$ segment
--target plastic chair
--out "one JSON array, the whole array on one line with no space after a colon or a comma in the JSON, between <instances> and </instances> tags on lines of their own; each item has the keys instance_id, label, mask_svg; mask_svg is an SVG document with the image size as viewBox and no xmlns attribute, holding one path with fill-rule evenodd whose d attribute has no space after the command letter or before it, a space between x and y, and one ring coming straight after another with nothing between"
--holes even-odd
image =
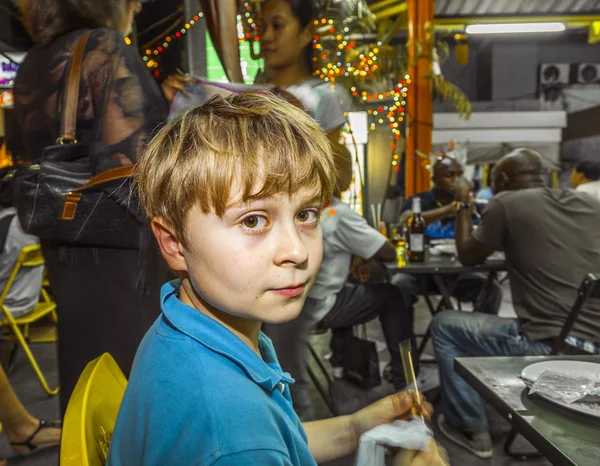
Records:
<instances>
[{"instance_id":1,"label":"plastic chair","mask_svg":"<svg viewBox=\"0 0 600 466\"><path fill-rule=\"evenodd\" d=\"M33 343L51 343L56 342L56 337L34 340L30 340L29 331L30 324L34 323L48 315L55 322L57 321L56 308L56 304L50 297L47 291L43 287L40 292L40 299L31 312L21 317L15 318L4 304L4 302L21 268L26 267L43 267L45 262L39 245L35 244L23 248L16 262L12 272L0 296L0 306L5 318L0 321L0 326L9 328L14 337L23 349L28 359L45 391L50 395L58 394L59 388L50 389L45 377L41 371L37 362L31 351L28 342ZM14 359L14 350L10 360ZM19 347L15 345L15 350Z\"/></svg>"},{"instance_id":2,"label":"plastic chair","mask_svg":"<svg viewBox=\"0 0 600 466\"><path fill-rule=\"evenodd\" d=\"M110 441L115 425L119 409L127 384L127 380L119 367L110 354L105 353L87 365L80 377L69 401L64 419L60 457L60 466L105 466Z\"/></svg>"},{"instance_id":3,"label":"plastic chair","mask_svg":"<svg viewBox=\"0 0 600 466\"><path fill-rule=\"evenodd\" d=\"M589 273L583 280L578 290L577 298L559 335L555 340L551 350L550 355L559 355L565 346L565 341L569 335L575 322L579 315L584 305L588 299L600 299L600 273ZM536 452L515 452L511 448L518 433L513 427L504 445L504 449L505 453L515 459L520 460L539 458L541 455Z\"/></svg>"}]
</instances>

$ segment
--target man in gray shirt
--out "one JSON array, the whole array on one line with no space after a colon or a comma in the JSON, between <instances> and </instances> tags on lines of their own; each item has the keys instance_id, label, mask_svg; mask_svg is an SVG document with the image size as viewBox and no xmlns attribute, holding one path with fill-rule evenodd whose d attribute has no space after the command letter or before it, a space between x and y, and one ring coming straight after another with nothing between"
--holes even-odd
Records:
<instances>
[{"instance_id":1,"label":"man in gray shirt","mask_svg":"<svg viewBox=\"0 0 600 466\"><path fill-rule=\"evenodd\" d=\"M492 457L492 445L482 404L478 395L453 369L454 357L479 356L545 355L550 352L553 341L557 338L577 296L578 287L586 275L600 270L600 201L588 195L570 190L545 188L542 176L541 155L526 149L517 149L501 159L493 171L492 189L496 195L490 202L477 229L473 229L468 208L457 213L456 236L459 261L466 266L482 262L497 249L504 249L517 319L500 318L494 315L442 312L435 317L432 328L432 337L439 366L443 397L442 414L438 418L438 425L445 436L482 459ZM596 353L600 352L600 302L590 302L584 307L567 341L568 345ZM471 188L469 182L462 177L455 185L456 199L468 204Z\"/></svg>"}]
</instances>

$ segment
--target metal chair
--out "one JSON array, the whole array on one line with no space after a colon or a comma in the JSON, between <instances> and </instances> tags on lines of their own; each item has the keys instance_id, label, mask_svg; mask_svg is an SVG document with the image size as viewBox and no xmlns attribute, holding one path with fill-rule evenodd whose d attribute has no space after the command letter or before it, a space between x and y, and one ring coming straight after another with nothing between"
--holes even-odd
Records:
<instances>
[{"instance_id":1,"label":"metal chair","mask_svg":"<svg viewBox=\"0 0 600 466\"><path fill-rule=\"evenodd\" d=\"M308 349L311 357L325 379L326 385L325 387L311 366L309 361L307 361L306 367L309 376L327 407L333 415L337 415L338 412L334 405L331 395L331 385L333 380L332 377L321 358L311 343L309 338L307 342ZM321 335L327 333L326 329L313 328L311 332L311 336L316 335Z\"/></svg>"},{"instance_id":2,"label":"metal chair","mask_svg":"<svg viewBox=\"0 0 600 466\"><path fill-rule=\"evenodd\" d=\"M577 298L559 335L555 340L551 350L550 355L559 355L563 350L570 332L584 305L588 299L600 299L600 273L589 273L583 280L577 292ZM511 448L518 433L513 427L504 445L504 449L505 453L515 459L520 460L538 458L541 456L538 452L513 452ZM586 353L582 350L581 353Z\"/></svg>"},{"instance_id":3,"label":"metal chair","mask_svg":"<svg viewBox=\"0 0 600 466\"><path fill-rule=\"evenodd\" d=\"M30 348L29 343L55 343L57 338L30 339L30 325L46 317L50 318L53 322L57 322L56 304L43 287L40 291L40 299L31 312L21 317L14 317L4 303L7 296L21 268L44 267L44 261L40 245L34 244L23 248L9 278L0 294L0 311L3 315L0 319L0 329L5 327L10 330L11 335L16 341L11 354L9 369L14 359L18 345L23 349L30 363L42 386L48 395L57 395L59 387L51 389L36 360Z\"/></svg>"}]
</instances>

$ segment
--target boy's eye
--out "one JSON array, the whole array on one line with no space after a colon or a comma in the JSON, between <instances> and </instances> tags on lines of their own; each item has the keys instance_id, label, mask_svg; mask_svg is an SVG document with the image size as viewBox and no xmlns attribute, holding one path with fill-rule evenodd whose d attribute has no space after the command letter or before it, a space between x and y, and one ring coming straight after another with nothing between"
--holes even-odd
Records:
<instances>
[{"instance_id":1,"label":"boy's eye","mask_svg":"<svg viewBox=\"0 0 600 466\"><path fill-rule=\"evenodd\" d=\"M250 229L254 229L259 228L264 226L265 221L264 217L263 217L256 215L251 215L253 216L246 217L242 222L244 226Z\"/></svg>"},{"instance_id":2,"label":"boy's eye","mask_svg":"<svg viewBox=\"0 0 600 466\"><path fill-rule=\"evenodd\" d=\"M313 211L306 210L301 212L297 215L298 222L299 221L303 223L308 223L313 222L317 220L317 213Z\"/></svg>"}]
</instances>

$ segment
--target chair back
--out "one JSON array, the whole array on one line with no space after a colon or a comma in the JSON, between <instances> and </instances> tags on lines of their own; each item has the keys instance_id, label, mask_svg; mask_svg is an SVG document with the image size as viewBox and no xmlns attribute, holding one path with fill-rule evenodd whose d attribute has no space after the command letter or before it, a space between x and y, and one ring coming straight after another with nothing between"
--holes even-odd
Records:
<instances>
[{"instance_id":1,"label":"chair back","mask_svg":"<svg viewBox=\"0 0 600 466\"><path fill-rule=\"evenodd\" d=\"M583 280L578 290L577 298L558 338L556 339L550 354L555 355L559 354L565 344L565 340L569 335L575 322L588 299L600 299L600 273L589 273Z\"/></svg>"},{"instance_id":2,"label":"chair back","mask_svg":"<svg viewBox=\"0 0 600 466\"><path fill-rule=\"evenodd\" d=\"M40 244L33 244L24 247L19 255L11 273L0 295L0 305L3 304L6 297L19 271L23 267L32 267L43 266L45 262L42 253Z\"/></svg>"},{"instance_id":3,"label":"chair back","mask_svg":"<svg viewBox=\"0 0 600 466\"><path fill-rule=\"evenodd\" d=\"M84 370L79 379L68 404L64 420L60 456L60 466L104 466L112 433L114 429L119 409L127 384L127 380L119 367L110 354L104 353L103 355L89 363Z\"/></svg>"}]
</instances>

